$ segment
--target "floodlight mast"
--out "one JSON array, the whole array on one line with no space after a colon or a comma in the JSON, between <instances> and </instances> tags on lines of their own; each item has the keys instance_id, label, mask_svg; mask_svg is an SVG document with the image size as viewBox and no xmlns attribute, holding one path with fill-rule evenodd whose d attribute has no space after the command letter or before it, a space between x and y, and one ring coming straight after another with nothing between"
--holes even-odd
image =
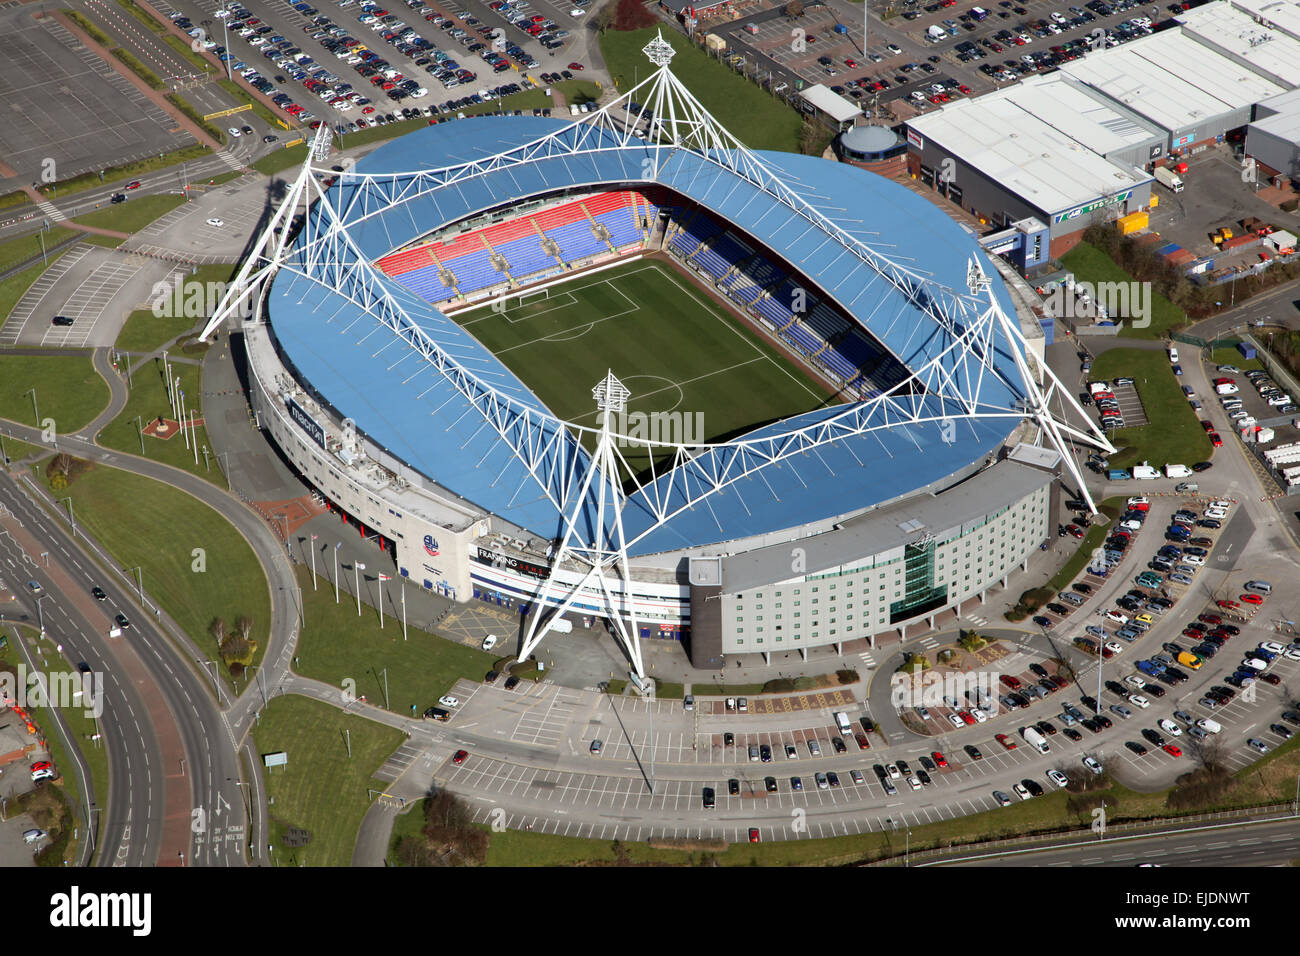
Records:
<instances>
[{"instance_id":1,"label":"floodlight mast","mask_svg":"<svg viewBox=\"0 0 1300 956\"><path fill-rule=\"evenodd\" d=\"M619 470L615 444L620 435L611 428L611 417L624 415L630 392L609 370L606 377L594 387L592 393L600 415L600 429L595 450L580 494L575 497L575 506L565 515L561 544L553 558L548 576L535 597L535 606L519 656L525 660L590 583L597 584L606 617L617 639L623 644L637 678L646 678L641 650L622 515L625 498L619 479ZM567 558L588 568L577 585L560 582L556 578ZM589 520L587 508L594 492L596 507L594 527L595 540L588 541L578 528ZM557 591L568 591L556 610L548 614L547 598ZM621 586L613 589L611 578L617 578Z\"/></svg>"},{"instance_id":2,"label":"floodlight mast","mask_svg":"<svg viewBox=\"0 0 1300 956\"><path fill-rule=\"evenodd\" d=\"M313 167L313 159L328 152L328 134L322 126L299 173L203 332L205 339L250 296L257 300L278 271L334 289L423 358L484 417L557 509L564 531L549 575L537 591L521 657L531 653L580 597L583 613L598 603L632 662L634 673L644 676L627 550L678 514L739 481L829 443L897 425L933 423L947 417L946 402L958 403L958 419L1032 417L1047 440L1062 454L1091 510L1096 511L1065 437L1111 452L1112 446L1046 364L1038 362L1047 390L1039 387L1019 324L995 298L990 280L973 257L967 275L968 294L962 294L888 259L845 231L797 193L705 111L668 68L673 48L658 35L643 50L658 70L613 103L555 133L503 153L439 170L386 175L346 171L338 175L354 186L343 210L322 180L334 175ZM627 391L611 373L592 391L600 412L599 430L563 422L547 412L520 404L467 369L410 316L372 262L362 252L349 228L388 208L513 164L607 149L643 148L648 140L655 152L651 179L668 154L686 149L729 169L835 237L948 335L948 345L911 376L944 402L936 412L897 384L888 393L850 405L833 418L777 435L704 445L642 440L616 432L612 418L626 407ZM689 469L691 480L683 499L649 497L651 524L628 542L621 516L626 500L620 476L630 477L639 494L648 492L622 460L621 443L668 452L673 469ZM980 401L986 375L1001 379L1025 396L1023 410ZM557 454L564 461L584 434L594 437L596 450L582 469L579 454L561 474L552 466ZM615 122L611 111L646 88L643 105L632 123ZM316 203L320 216L308 215L291 253L289 228L298 205ZM998 331L1014 361L1016 382L994 367ZM586 568L577 584L558 580L564 562ZM1080 427L1050 413L1055 402L1076 415ZM654 117L643 141L635 131L648 110Z\"/></svg>"},{"instance_id":3,"label":"floodlight mast","mask_svg":"<svg viewBox=\"0 0 1300 956\"><path fill-rule=\"evenodd\" d=\"M260 302L262 289L267 285L286 258L294 210L301 204L309 205L309 184L313 183L311 163L313 159L322 160L328 156L331 144L327 125L323 123L316 131L306 157L284 199L275 210L238 272L227 288L200 336L200 341L205 341L229 318L238 314L248 301ZM320 191L317 183L317 199Z\"/></svg>"}]
</instances>

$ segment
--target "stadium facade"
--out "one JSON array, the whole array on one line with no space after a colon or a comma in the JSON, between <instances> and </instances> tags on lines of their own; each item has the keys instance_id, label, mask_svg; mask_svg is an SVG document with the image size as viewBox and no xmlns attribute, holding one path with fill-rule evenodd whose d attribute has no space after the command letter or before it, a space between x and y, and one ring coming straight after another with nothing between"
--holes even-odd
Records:
<instances>
[{"instance_id":1,"label":"stadium facade","mask_svg":"<svg viewBox=\"0 0 1300 956\"><path fill-rule=\"evenodd\" d=\"M798 155L750 151L728 134L671 74L669 45L657 39L645 51L659 69L634 91L577 122L500 115L438 124L392 142L341 173L317 167L329 147L323 132L204 333L244 315L251 399L260 423L313 489L390 544L401 576L460 601L483 599L528 609L521 654L528 654L565 616L605 624L624 647L634 674L643 674L641 638L686 637L696 666L721 667L725 653L830 645L900 628L975 596L1035 550L1047 534L1049 487L1061 467L1083 488L1067 439L1110 449L1061 384L1027 352L1009 295L973 237L908 190L852 167ZM513 309L526 297L651 254L672 260L835 397L822 407L713 443L618 434L630 393L614 370L592 386L596 425L564 421L451 316L485 302ZM831 616L792 616L767 636L766 588L796 586L860 594L831 605ZM648 452L649 467L628 464L628 446Z\"/></svg>"}]
</instances>

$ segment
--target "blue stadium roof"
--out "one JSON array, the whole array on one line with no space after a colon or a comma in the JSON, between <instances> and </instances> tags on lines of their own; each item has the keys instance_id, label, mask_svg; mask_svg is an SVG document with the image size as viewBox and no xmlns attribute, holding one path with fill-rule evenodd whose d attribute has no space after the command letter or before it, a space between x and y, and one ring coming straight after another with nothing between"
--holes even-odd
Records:
<instances>
[{"instance_id":1,"label":"blue stadium roof","mask_svg":"<svg viewBox=\"0 0 1300 956\"><path fill-rule=\"evenodd\" d=\"M618 148L607 137L594 153L545 157L432 189L394 206L386 200L412 188L411 176L367 184L345 179L336 189L337 203L361 256L373 261L444 225L521 198L572 188L626 183L657 184L690 198L755 237L800 269L910 368L930 362L952 339L935 320L869 269L836 237L735 173L686 150L656 151L641 143ZM448 381L336 290L281 271L270 296L271 322L286 358L318 394L389 451L466 499L546 538L557 535L562 517L508 446ZM894 498L958 470L996 448L1013 426L1008 419L961 421L952 442L942 442L937 428L904 427L848 439L767 469L701 502L641 539L631 553L644 554L759 534L855 510ZM967 258L981 260L1005 312L1015 315L1009 297L975 240L934 206L892 182L853 167L795 154L763 152L756 155L827 217L886 256L953 289L965 289ZM355 171L377 175L429 170L492 157L567 127L565 123L533 117L490 117L439 124L405 136L360 160ZM379 278L409 317L477 378L530 409L545 411L536 396L467 332L391 278ZM979 391L984 405L1011 410L1020 396L1011 356L999 351ZM627 534L635 537L654 523L645 504L634 496L623 514ZM680 471L663 479L650 492L659 500L680 497L691 478ZM779 433L836 414L842 406L768 426L745 438ZM571 440L552 469L584 468L587 455ZM959 384L968 372L956 365L950 370Z\"/></svg>"}]
</instances>

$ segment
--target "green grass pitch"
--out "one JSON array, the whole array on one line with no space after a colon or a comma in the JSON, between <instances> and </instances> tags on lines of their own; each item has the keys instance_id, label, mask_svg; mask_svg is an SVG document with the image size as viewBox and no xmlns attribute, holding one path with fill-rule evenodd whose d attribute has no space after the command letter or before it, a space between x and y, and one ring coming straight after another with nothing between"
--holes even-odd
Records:
<instances>
[{"instance_id":1,"label":"green grass pitch","mask_svg":"<svg viewBox=\"0 0 1300 956\"><path fill-rule=\"evenodd\" d=\"M592 390L611 370L630 391L624 431L648 435L657 426L660 440L704 442L726 440L759 425L837 402L827 387L823 388L793 365L793 360L663 263L642 260L550 288L549 297L509 298L500 313L487 307L457 314L455 318L518 377L557 417L593 428L598 424ZM633 467L645 466L645 452L626 447L621 451Z\"/></svg>"}]
</instances>

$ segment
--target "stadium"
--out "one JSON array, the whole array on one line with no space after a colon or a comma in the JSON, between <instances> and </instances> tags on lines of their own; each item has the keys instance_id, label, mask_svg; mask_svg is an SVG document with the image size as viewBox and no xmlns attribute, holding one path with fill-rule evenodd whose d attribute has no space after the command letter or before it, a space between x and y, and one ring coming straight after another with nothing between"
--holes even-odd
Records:
<instances>
[{"instance_id":1,"label":"stadium","mask_svg":"<svg viewBox=\"0 0 1300 956\"><path fill-rule=\"evenodd\" d=\"M505 114L439 123L399 138L345 169L322 166L329 144L324 130L204 331L205 338L230 321L245 336L251 403L262 426L306 483L379 539L405 578L459 601L486 600L521 611L522 657L553 631L601 625L620 643L634 675L643 675L642 638L683 639L694 667L721 668L727 655L842 644L897 629L984 593L1046 538L1051 493L1063 468L1084 488L1068 443L1110 448L1049 370L1027 350L1010 296L974 238L925 201L877 175L815 157L750 150L730 136L670 72L671 47L658 38L645 48L657 71L618 100L575 121Z\"/></svg>"}]
</instances>

